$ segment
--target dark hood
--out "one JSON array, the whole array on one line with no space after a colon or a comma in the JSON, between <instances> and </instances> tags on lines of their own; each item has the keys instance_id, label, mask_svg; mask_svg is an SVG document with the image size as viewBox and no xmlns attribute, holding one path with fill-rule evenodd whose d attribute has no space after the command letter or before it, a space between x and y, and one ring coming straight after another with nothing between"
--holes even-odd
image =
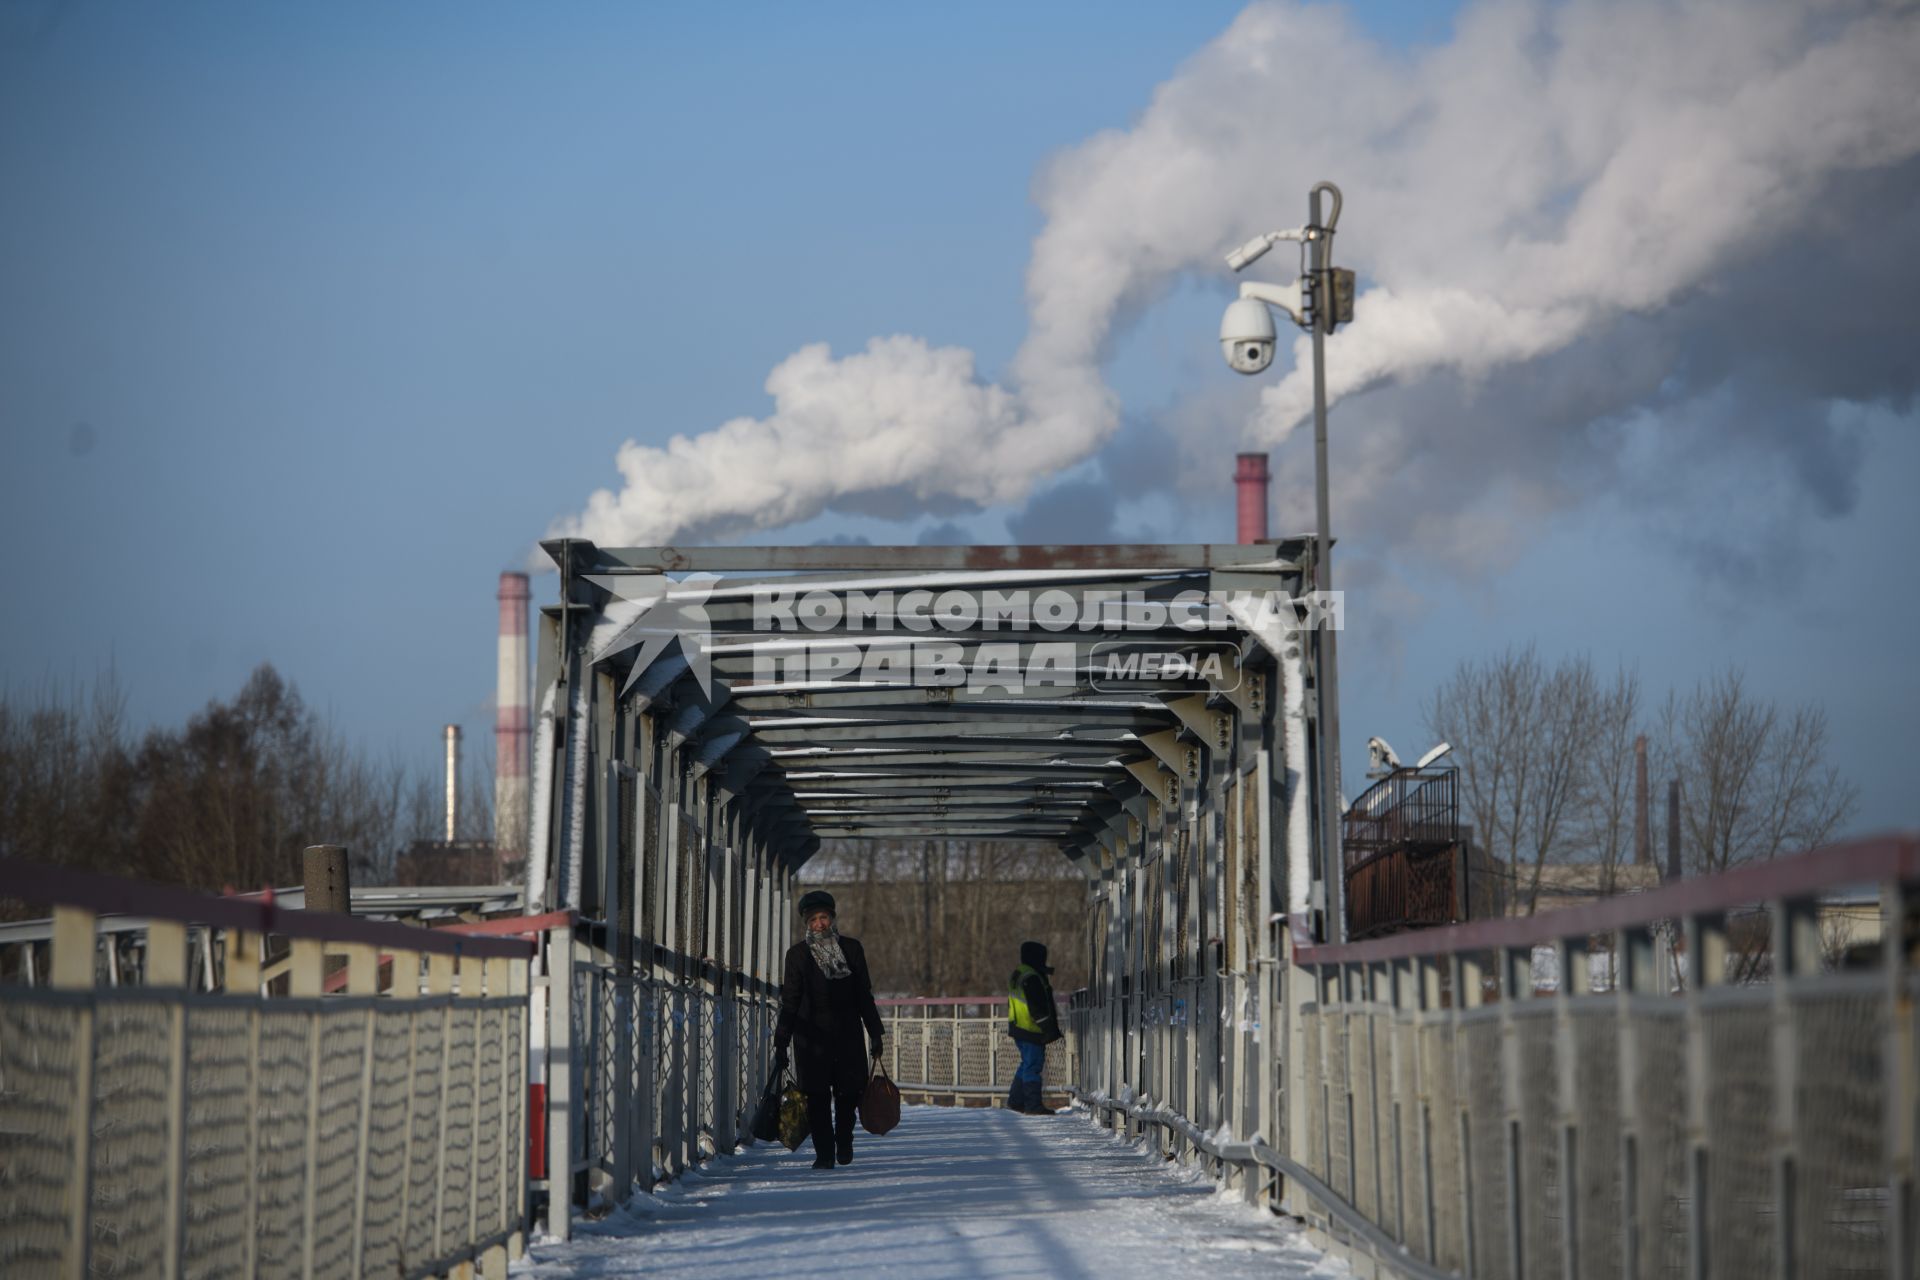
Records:
<instances>
[{"instance_id":1,"label":"dark hood","mask_svg":"<svg viewBox=\"0 0 1920 1280\"><path fill-rule=\"evenodd\" d=\"M1026 941L1020 945L1020 962L1033 967L1043 974L1051 974L1054 970L1046 964L1048 952L1047 947L1042 943L1035 941Z\"/></svg>"}]
</instances>

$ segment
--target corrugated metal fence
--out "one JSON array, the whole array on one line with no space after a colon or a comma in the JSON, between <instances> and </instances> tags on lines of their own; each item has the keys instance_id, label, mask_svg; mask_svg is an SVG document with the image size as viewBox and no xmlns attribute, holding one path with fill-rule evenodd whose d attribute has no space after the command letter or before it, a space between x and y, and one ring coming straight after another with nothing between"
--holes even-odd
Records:
<instances>
[{"instance_id":1,"label":"corrugated metal fence","mask_svg":"<svg viewBox=\"0 0 1920 1280\"><path fill-rule=\"evenodd\" d=\"M104 1275L148 1277L434 1275L472 1267L502 1276L524 1233L527 942L407 928L9 862L0 865L8 895L55 906L53 949L44 985L0 985L0 1272L11 1277ZM146 922L132 973L115 962L117 986L107 987L94 919L102 911L137 912ZM198 934L209 969L189 969L189 940Z\"/></svg>"}]
</instances>

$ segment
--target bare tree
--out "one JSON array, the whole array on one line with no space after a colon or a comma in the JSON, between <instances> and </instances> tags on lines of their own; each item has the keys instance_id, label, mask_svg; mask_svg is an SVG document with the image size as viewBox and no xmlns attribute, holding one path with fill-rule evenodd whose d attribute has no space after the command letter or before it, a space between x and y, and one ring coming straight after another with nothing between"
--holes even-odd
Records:
<instances>
[{"instance_id":1,"label":"bare tree","mask_svg":"<svg viewBox=\"0 0 1920 1280\"><path fill-rule=\"evenodd\" d=\"M48 684L22 695L9 690L0 699L0 855L111 871L124 869L134 854L132 830L140 799L131 761L124 695L111 668L97 675L89 687Z\"/></svg>"},{"instance_id":2,"label":"bare tree","mask_svg":"<svg viewBox=\"0 0 1920 1280\"><path fill-rule=\"evenodd\" d=\"M1671 694L1660 712L1664 761L1681 783L1682 851L1689 873L1710 873L1822 844L1835 836L1854 808L1858 791L1825 761L1827 726L1825 712L1811 705L1785 709L1749 696L1741 670L1733 667L1698 684L1685 698Z\"/></svg>"},{"instance_id":3,"label":"bare tree","mask_svg":"<svg viewBox=\"0 0 1920 1280\"><path fill-rule=\"evenodd\" d=\"M110 671L82 693L49 687L36 693L0 695L0 854L217 889L297 883L301 847L316 843L346 844L354 853L357 874L384 879L407 822L408 771L396 762L374 763L303 703L296 689L268 666L261 666L232 701L212 701L182 729L155 728L136 740L125 726L124 700Z\"/></svg>"},{"instance_id":4,"label":"bare tree","mask_svg":"<svg viewBox=\"0 0 1920 1280\"><path fill-rule=\"evenodd\" d=\"M1531 645L1512 649L1485 664L1463 663L1426 707L1429 731L1453 744L1470 819L1487 853L1508 863L1517 880L1523 865L1527 868L1524 889L1514 896L1531 915L1537 907L1546 865L1564 861L1577 840L1589 795L1593 747L1604 699L1588 658L1578 656L1549 669Z\"/></svg>"},{"instance_id":5,"label":"bare tree","mask_svg":"<svg viewBox=\"0 0 1920 1280\"><path fill-rule=\"evenodd\" d=\"M1619 890L1619 869L1633 851L1635 811L1635 740L1641 736L1641 688L1638 674L1624 667L1617 670L1611 684L1599 690L1591 715L1591 761L1586 798L1578 822L1581 852L1599 867L1599 893L1610 896Z\"/></svg>"},{"instance_id":6,"label":"bare tree","mask_svg":"<svg viewBox=\"0 0 1920 1280\"><path fill-rule=\"evenodd\" d=\"M1515 882L1512 909L1537 910L1550 865L1593 866L1592 888L1603 895L1619 891L1621 867L1634 845L1634 739L1645 732L1638 675L1624 668L1603 685L1586 657L1569 658L1549 668L1528 645L1482 663L1463 663L1427 704L1429 730L1454 744L1466 816L1485 852L1507 866ZM1826 761L1826 716L1817 707L1781 708L1750 696L1738 669L1705 680L1686 696L1668 694L1652 737L1658 768L1681 783L1684 865L1692 873L1709 873L1827 842L1844 825L1857 792Z\"/></svg>"},{"instance_id":7,"label":"bare tree","mask_svg":"<svg viewBox=\"0 0 1920 1280\"><path fill-rule=\"evenodd\" d=\"M1055 849L1026 843L985 840L929 842L877 842L831 847L806 866L807 883L832 887L841 900L842 918L867 946L877 983L892 991L911 990L924 995L988 995L1000 993L1016 961L1018 943L1030 938L1047 942L1061 989L1083 980L1088 951L1085 880Z\"/></svg>"}]
</instances>

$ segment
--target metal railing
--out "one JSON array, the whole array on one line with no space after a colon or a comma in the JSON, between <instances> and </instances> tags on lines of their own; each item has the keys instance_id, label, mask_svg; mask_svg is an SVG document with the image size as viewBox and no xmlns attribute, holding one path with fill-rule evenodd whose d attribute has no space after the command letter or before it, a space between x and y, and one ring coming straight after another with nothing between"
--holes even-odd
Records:
<instances>
[{"instance_id":1,"label":"metal railing","mask_svg":"<svg viewBox=\"0 0 1920 1280\"><path fill-rule=\"evenodd\" d=\"M1295 1153L1334 1195L1419 1259L1469 1275L1491 1277L1770 1275L1874 1276L1914 1274L1915 1050L1907 907L1920 880L1920 843L1909 837L1850 844L1528 919L1489 921L1363 943L1301 949L1294 960L1314 973L1315 1000L1301 1008L1300 1084L1307 1096L1310 1131ZM1818 899L1829 890L1858 883L1878 886L1883 934L1876 943L1842 942L1823 926Z\"/></svg>"},{"instance_id":2,"label":"metal railing","mask_svg":"<svg viewBox=\"0 0 1920 1280\"><path fill-rule=\"evenodd\" d=\"M0 877L6 896L55 908L44 985L0 984L0 1273L11 1276L425 1276L472 1268L503 1276L524 1235L524 1078L528 944L374 922L3 860ZM145 927L101 938L96 917L112 911L139 915Z\"/></svg>"},{"instance_id":3,"label":"metal railing","mask_svg":"<svg viewBox=\"0 0 1920 1280\"><path fill-rule=\"evenodd\" d=\"M885 998L877 1001L885 1028L888 1071L901 1090L930 1098L982 1096L1004 1099L1020 1061L1016 1042L1007 1034L1006 996ZM1048 1049L1042 1084L1046 1092L1065 1093L1078 1072L1077 1037L1070 1033Z\"/></svg>"},{"instance_id":4,"label":"metal railing","mask_svg":"<svg viewBox=\"0 0 1920 1280\"><path fill-rule=\"evenodd\" d=\"M1345 865L1349 871L1372 857L1393 849L1434 853L1454 846L1459 840L1457 769L1449 765L1424 768L1400 768L1378 781L1347 808L1342 820Z\"/></svg>"},{"instance_id":5,"label":"metal railing","mask_svg":"<svg viewBox=\"0 0 1920 1280\"><path fill-rule=\"evenodd\" d=\"M1306 978L1278 1050L1294 1117L1278 1144L1215 1130L1161 1091L1101 1085L1098 1053L1089 1053L1075 1094L1106 1119L1183 1147L1233 1177L1269 1170L1289 1207L1329 1240L1393 1273L1428 1277L1907 1276L1916 1274L1914 1159L1919 1116L1912 911L1920 892L1920 840L1907 836L1857 842L1532 918L1483 921L1354 944L1293 948L1290 967ZM1849 937L1822 914L1822 898L1859 884L1879 894L1879 937ZM1121 1028L1128 1076L1145 1082L1162 1048L1139 1010ZM1083 1037L1103 1035L1114 1013L1078 992L1069 1013Z\"/></svg>"},{"instance_id":6,"label":"metal railing","mask_svg":"<svg viewBox=\"0 0 1920 1280\"><path fill-rule=\"evenodd\" d=\"M546 1053L535 1058L547 1077L535 1090L548 1115L544 1146L534 1154L535 1177L551 1187L569 1179L584 1180L583 1194L616 1203L648 1190L717 1154L730 1153L746 1136L744 1122L765 1082L778 1003L776 990L748 975L657 953L656 977L644 977L645 966L623 966L600 943L607 931L569 921L547 931L545 950L550 966L556 956L571 955L571 982L556 986L544 975L534 981L547 1015ZM550 1204L582 1199L580 1192L550 1192ZM561 1233L564 1221L550 1212L550 1229Z\"/></svg>"}]
</instances>

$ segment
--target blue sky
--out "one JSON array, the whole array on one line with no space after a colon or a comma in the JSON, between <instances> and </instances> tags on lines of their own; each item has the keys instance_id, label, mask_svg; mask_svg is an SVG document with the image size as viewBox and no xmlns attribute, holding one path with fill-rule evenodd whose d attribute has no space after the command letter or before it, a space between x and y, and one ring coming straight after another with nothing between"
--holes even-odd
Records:
<instances>
[{"instance_id":1,"label":"blue sky","mask_svg":"<svg viewBox=\"0 0 1920 1280\"><path fill-rule=\"evenodd\" d=\"M1139 119L1161 84L1231 23L1239 5L707 6L467 6L64 5L13 0L0 10L0 521L8 547L0 674L14 687L116 667L140 722L175 722L271 660L352 737L431 767L444 721L490 746L495 576L596 488L617 484L614 450L767 412L767 371L811 341L845 352L894 332L972 350L984 377L998 377L1026 336L1028 251L1044 223L1032 185L1053 156ZM1826 705L1838 762L1863 789L1856 828L1916 825L1902 751L1920 703L1906 655L1920 619L1912 589L1920 451L1908 403L1857 411L1835 428L1854 452L1846 502L1783 509L1793 563L1735 581L1675 547L1689 502L1606 491L1530 525L1523 545L1464 567L1408 562L1395 576L1419 596L1343 649L1344 725L1353 748L1380 732L1410 754L1424 746L1418 703L1456 662L1534 637L1546 652L1637 663L1652 693L1738 660L1768 697ZM1227 278L1182 280L1122 327L1103 365L1127 423L1166 423L1197 396L1251 405L1213 343ZM1124 537L1222 541L1232 533L1225 465L1216 503L1169 490L1124 501L1109 531ZM1450 39L1446 6L1356 6L1356 29L1394 56ZM826 512L768 539L856 535L908 542L932 520L892 523ZM960 517L977 540L1008 541L1006 506ZM1714 504L1771 501L1731 471ZM1335 462L1341 423L1382 400L1364 394L1335 407ZM1111 452L1067 475L1098 480L1120 464ZM1289 192L1322 174L1285 175Z\"/></svg>"}]
</instances>

